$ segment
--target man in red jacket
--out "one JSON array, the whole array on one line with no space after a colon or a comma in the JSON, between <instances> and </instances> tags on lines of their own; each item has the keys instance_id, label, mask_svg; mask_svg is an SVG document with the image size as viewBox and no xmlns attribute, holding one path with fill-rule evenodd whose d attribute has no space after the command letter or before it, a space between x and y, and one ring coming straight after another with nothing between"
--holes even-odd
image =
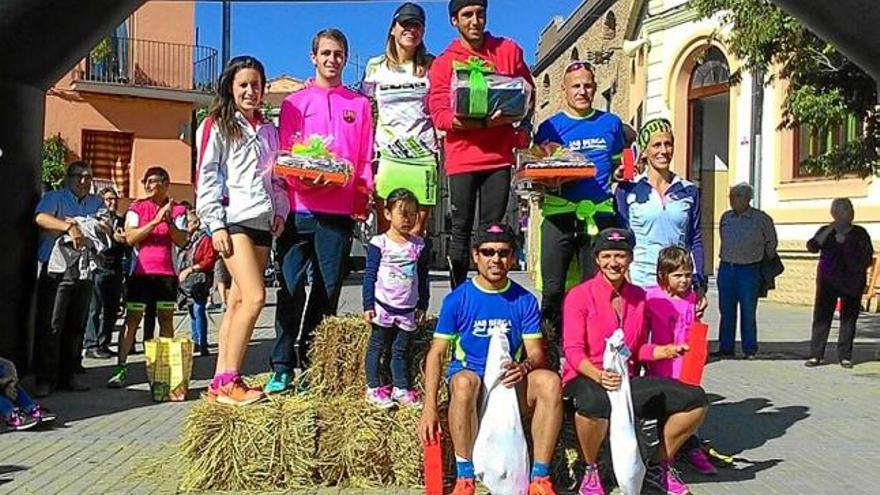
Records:
<instances>
[{"instance_id":1,"label":"man in red jacket","mask_svg":"<svg viewBox=\"0 0 880 495\"><path fill-rule=\"evenodd\" d=\"M452 288L466 280L469 263L469 246L478 195L480 203L480 224L501 223L506 210L510 191L511 167L514 162L514 149L517 144L517 131L512 124L524 119L501 116L500 111L483 119L460 118L454 114L451 97L451 79L453 75L453 61L461 62L476 57L488 62L497 74L522 77L534 87L529 69L524 60L522 49L512 40L494 36L485 31L486 23L487 0L450 0L449 11L452 25L458 29L459 35L433 63L429 73L430 88L428 98L429 110L436 129L445 132L444 152L445 158L444 168L449 178L452 224L452 237L449 247Z\"/></svg>"}]
</instances>

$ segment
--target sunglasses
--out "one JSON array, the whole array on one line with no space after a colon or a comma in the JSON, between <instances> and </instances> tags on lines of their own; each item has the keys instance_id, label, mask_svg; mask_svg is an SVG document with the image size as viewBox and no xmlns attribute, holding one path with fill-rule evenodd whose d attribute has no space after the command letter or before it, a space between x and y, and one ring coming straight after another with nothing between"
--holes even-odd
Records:
<instances>
[{"instance_id":1,"label":"sunglasses","mask_svg":"<svg viewBox=\"0 0 880 495\"><path fill-rule=\"evenodd\" d=\"M584 61L572 61L565 67L564 73L567 74L579 70L588 70L586 71L594 72L592 65L588 62Z\"/></svg>"},{"instance_id":2,"label":"sunglasses","mask_svg":"<svg viewBox=\"0 0 880 495\"><path fill-rule=\"evenodd\" d=\"M508 258L511 254L512 250L508 248L503 248L498 250L491 248L479 248L478 251L481 255L487 258L492 258L497 255L501 258Z\"/></svg>"}]
</instances>

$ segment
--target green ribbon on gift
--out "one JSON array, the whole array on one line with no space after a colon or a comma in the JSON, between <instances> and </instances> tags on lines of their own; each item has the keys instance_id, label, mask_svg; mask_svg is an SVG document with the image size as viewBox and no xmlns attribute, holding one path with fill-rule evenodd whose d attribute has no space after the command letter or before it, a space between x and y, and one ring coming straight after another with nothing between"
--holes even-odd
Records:
<instances>
[{"instance_id":1,"label":"green ribbon on gift","mask_svg":"<svg viewBox=\"0 0 880 495\"><path fill-rule=\"evenodd\" d=\"M599 213L606 213L615 214L612 198L596 203L590 200L582 200L577 202L573 202L561 197L548 194L544 196L543 203L542 212L545 217L557 215L574 213L579 220L585 222L585 232L589 235L596 235L599 231L598 226L595 220L595 215Z\"/></svg>"},{"instance_id":2,"label":"green ribbon on gift","mask_svg":"<svg viewBox=\"0 0 880 495\"><path fill-rule=\"evenodd\" d=\"M494 67L486 61L477 57L472 56L463 62L459 61L453 61L453 68L456 72L461 71L469 71L469 116L475 118L482 118L488 116L488 98L489 90L487 81L485 76L494 72Z\"/></svg>"},{"instance_id":3,"label":"green ribbon on gift","mask_svg":"<svg viewBox=\"0 0 880 495\"><path fill-rule=\"evenodd\" d=\"M292 148L292 153L296 155L311 158L331 159L333 156L331 152L327 149L324 139L318 136L313 136L305 143L294 144Z\"/></svg>"}]
</instances>

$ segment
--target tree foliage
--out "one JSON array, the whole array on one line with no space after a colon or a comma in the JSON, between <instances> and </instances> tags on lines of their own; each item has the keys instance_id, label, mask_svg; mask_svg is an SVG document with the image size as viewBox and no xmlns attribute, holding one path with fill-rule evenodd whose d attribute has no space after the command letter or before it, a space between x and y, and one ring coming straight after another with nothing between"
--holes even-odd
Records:
<instances>
[{"instance_id":1,"label":"tree foliage","mask_svg":"<svg viewBox=\"0 0 880 495\"><path fill-rule=\"evenodd\" d=\"M65 141L61 135L57 135L47 138L43 141L42 162L42 166L41 177L42 181L50 185L53 189L57 189L63 182L66 172L67 157L70 151Z\"/></svg>"},{"instance_id":2,"label":"tree foliage","mask_svg":"<svg viewBox=\"0 0 880 495\"><path fill-rule=\"evenodd\" d=\"M790 89L783 104L783 118L779 125L790 128L808 126L821 136L844 123L851 114L867 123L864 134L854 141L830 149L819 156L807 159L804 163L808 169L827 175L837 176L854 173L863 176L880 173L876 150L874 107L876 103L876 83L869 75L842 54L830 43L820 38L804 26L795 18L787 14L767 0L691 0L690 5L703 17L718 16L722 24L732 27L721 36L732 54L743 61L745 70L752 72L763 69L769 83L774 77L789 80Z\"/></svg>"}]
</instances>

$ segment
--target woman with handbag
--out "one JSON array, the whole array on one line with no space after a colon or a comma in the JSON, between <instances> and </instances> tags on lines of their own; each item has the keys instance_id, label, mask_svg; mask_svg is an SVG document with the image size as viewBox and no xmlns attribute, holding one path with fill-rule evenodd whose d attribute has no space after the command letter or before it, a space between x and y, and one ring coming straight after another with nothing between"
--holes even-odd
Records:
<instances>
[{"instance_id":1,"label":"woman with handbag","mask_svg":"<svg viewBox=\"0 0 880 495\"><path fill-rule=\"evenodd\" d=\"M378 232L386 232L389 226L384 216L382 204L392 190L403 188L410 190L419 201L420 211L410 233L423 238L429 209L436 204L437 188L437 145L435 132L426 104L428 88L428 69L433 59L424 45L425 25L425 13L421 7L413 3L403 3L394 13L387 37L385 53L368 60L362 85L365 92L373 99L376 110L375 143L378 159L376 180Z\"/></svg>"},{"instance_id":2,"label":"woman with handbag","mask_svg":"<svg viewBox=\"0 0 880 495\"><path fill-rule=\"evenodd\" d=\"M190 235L190 239L182 254L181 267L178 275L180 292L187 298L187 306L191 321L191 335L196 348L203 357L210 356L207 335L208 326L207 307L208 298L213 282L213 272L217 254L213 247L211 235L209 231L201 226L201 222L193 208L187 212L187 229Z\"/></svg>"}]
</instances>

